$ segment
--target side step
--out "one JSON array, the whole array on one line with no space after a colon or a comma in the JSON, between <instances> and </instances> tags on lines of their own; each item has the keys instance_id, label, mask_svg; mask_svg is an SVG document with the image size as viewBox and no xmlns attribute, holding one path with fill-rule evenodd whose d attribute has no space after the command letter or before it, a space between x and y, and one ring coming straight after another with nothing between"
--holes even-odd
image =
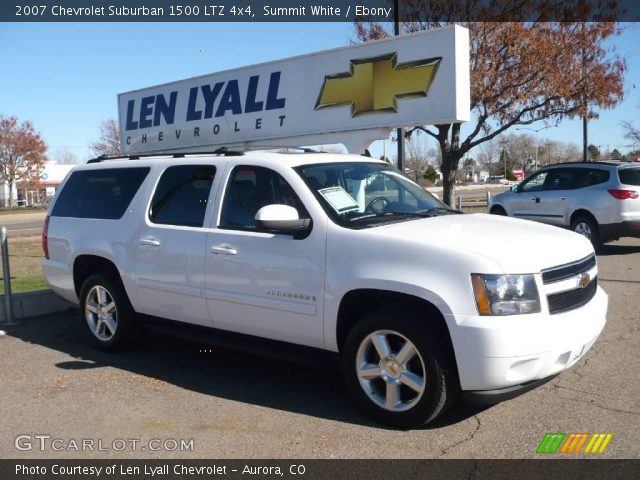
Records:
<instances>
[{"instance_id":1,"label":"side step","mask_svg":"<svg viewBox=\"0 0 640 480\"><path fill-rule=\"evenodd\" d=\"M305 366L325 366L339 363L339 354L331 351L248 335L176 321L144 315L139 315L146 328L152 331L180 338L197 343L210 345L225 349L238 351L281 360Z\"/></svg>"}]
</instances>

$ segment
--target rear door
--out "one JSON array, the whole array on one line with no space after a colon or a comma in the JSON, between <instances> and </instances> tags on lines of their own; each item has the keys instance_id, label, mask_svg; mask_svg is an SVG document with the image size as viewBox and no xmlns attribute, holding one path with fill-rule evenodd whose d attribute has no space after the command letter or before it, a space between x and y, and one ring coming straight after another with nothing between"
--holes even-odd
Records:
<instances>
[{"instance_id":1,"label":"rear door","mask_svg":"<svg viewBox=\"0 0 640 480\"><path fill-rule=\"evenodd\" d=\"M205 257L207 233L203 226L212 209L210 199L215 190L216 166L210 163L168 166L160 175L136 236L135 255L135 274L138 293L137 312L201 325L210 326L210 320L203 292L205 284Z\"/></svg>"}]
</instances>

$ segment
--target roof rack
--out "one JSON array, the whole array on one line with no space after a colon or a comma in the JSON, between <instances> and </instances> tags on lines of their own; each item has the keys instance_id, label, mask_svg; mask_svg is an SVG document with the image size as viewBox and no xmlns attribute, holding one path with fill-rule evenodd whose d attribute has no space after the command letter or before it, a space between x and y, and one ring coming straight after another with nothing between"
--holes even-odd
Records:
<instances>
[{"instance_id":1,"label":"roof rack","mask_svg":"<svg viewBox=\"0 0 640 480\"><path fill-rule=\"evenodd\" d=\"M160 152L140 154L124 155L118 155L112 156L104 155L91 159L86 162L89 164L94 163L98 163L109 160L122 160L126 159L131 160L138 160L142 158L155 157L162 157L183 158L187 155L213 155L211 154L226 156L240 156L245 154L242 151L230 150L226 147L222 147L212 151L187 152L181 153L173 153L169 152L165 153Z\"/></svg>"},{"instance_id":2,"label":"roof rack","mask_svg":"<svg viewBox=\"0 0 640 480\"><path fill-rule=\"evenodd\" d=\"M629 161L619 160L610 160L606 161L586 161L588 162L583 161L561 162L547 165L543 168L550 167L560 166L567 165L606 165L610 166L631 163L633 163Z\"/></svg>"}]
</instances>

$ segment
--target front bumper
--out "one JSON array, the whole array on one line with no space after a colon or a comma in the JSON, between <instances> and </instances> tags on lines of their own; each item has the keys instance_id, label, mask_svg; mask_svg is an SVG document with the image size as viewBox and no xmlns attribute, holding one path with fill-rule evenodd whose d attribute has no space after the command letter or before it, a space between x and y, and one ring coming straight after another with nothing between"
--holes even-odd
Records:
<instances>
[{"instance_id":1,"label":"front bumper","mask_svg":"<svg viewBox=\"0 0 640 480\"><path fill-rule=\"evenodd\" d=\"M608 299L606 294L599 286L594 297L584 306L567 312L553 315L546 313L501 317L455 316L455 326L450 331L452 337L462 391L482 391L501 390L516 386L526 387L529 382L546 379L570 367L590 349L600 334L606 322ZM543 304L543 312L548 312L548 306Z\"/></svg>"}]
</instances>

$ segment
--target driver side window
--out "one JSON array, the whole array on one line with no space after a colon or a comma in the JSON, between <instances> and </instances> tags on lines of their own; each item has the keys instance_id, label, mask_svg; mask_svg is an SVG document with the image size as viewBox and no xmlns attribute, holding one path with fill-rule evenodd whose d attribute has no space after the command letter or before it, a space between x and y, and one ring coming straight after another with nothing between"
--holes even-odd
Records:
<instances>
[{"instance_id":1,"label":"driver side window","mask_svg":"<svg viewBox=\"0 0 640 480\"><path fill-rule=\"evenodd\" d=\"M528 192L541 191L543 187L548 174L548 172L539 172L532 177L524 183L522 185L518 191L524 192Z\"/></svg>"},{"instance_id":2,"label":"driver side window","mask_svg":"<svg viewBox=\"0 0 640 480\"><path fill-rule=\"evenodd\" d=\"M226 189L221 212L220 227L256 230L255 215L262 207L273 204L281 204L291 206L297 210L299 218L308 218L309 214L292 188L280 174L267 168L254 166L236 166L230 175Z\"/></svg>"}]
</instances>

